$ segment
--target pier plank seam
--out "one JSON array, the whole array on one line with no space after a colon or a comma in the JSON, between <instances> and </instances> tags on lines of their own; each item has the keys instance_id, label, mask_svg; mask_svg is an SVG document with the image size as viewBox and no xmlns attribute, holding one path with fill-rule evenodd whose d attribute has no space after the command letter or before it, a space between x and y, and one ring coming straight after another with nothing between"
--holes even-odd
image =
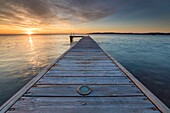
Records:
<instances>
[{"instance_id":1,"label":"pier plank seam","mask_svg":"<svg viewBox=\"0 0 170 113\"><path fill-rule=\"evenodd\" d=\"M69 113L73 112L76 113L87 113L91 112L96 113L141 113L145 112L150 113L157 113L161 112L165 113L169 113L169 109L158 99L132 75L122 66L113 58L102 49L98 45L91 37L83 37L79 42L72 47L53 63L45 69L35 78L27 84L27 87L22 88L19 92L2 106L1 107L1 112L4 112L8 110L9 113L28 112L33 112L37 113L42 112L46 113L46 112ZM92 93L86 96L79 95L76 91L77 87L81 85L86 85L92 88ZM101 68L103 63L103 67L110 66L114 67L109 69L108 71L106 67L99 71L97 70L97 66L101 66L99 69ZM71 69L71 66L75 66L81 69ZM50 74L54 75L51 77L48 75ZM71 54L72 58L68 59ZM94 60L97 55L98 59ZM117 69L120 69L120 71L116 72ZM90 66L92 68L84 68ZM105 74L110 76L104 76ZM69 76L72 74L74 76Z\"/></svg>"}]
</instances>

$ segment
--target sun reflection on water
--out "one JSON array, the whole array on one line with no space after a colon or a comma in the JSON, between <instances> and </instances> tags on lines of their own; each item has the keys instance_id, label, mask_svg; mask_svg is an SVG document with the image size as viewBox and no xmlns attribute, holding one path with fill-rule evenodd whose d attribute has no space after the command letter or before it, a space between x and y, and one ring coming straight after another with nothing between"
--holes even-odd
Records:
<instances>
[{"instance_id":1,"label":"sun reflection on water","mask_svg":"<svg viewBox=\"0 0 170 113\"><path fill-rule=\"evenodd\" d=\"M31 35L29 35L29 42L32 47L33 45L33 41Z\"/></svg>"}]
</instances>

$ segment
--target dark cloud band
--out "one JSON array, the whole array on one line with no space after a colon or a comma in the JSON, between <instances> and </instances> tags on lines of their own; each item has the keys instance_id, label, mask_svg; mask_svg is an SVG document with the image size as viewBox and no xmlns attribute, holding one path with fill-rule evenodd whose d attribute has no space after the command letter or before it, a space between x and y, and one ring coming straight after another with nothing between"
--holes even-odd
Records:
<instances>
[{"instance_id":1,"label":"dark cloud band","mask_svg":"<svg viewBox=\"0 0 170 113\"><path fill-rule=\"evenodd\" d=\"M100 19L117 14L122 15L125 17L128 17L123 15L133 15L134 14L138 16L130 16L132 17L129 19L138 18L149 17L162 14L162 12L169 12L170 10L169 6L170 4L169 0L164 0L164 2L161 1L163 0L149 0L151 1L145 0L0 0L0 25L12 25L20 27L26 27L33 26L33 27L46 25L47 26L52 25L73 24L85 22L94 21ZM170 18L170 15L166 15L166 17Z\"/></svg>"}]
</instances>

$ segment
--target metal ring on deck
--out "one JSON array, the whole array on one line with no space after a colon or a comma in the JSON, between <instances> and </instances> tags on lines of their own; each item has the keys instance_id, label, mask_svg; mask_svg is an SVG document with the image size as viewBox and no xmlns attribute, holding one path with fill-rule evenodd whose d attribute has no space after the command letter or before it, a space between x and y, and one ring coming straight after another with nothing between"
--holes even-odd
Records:
<instances>
[{"instance_id":1,"label":"metal ring on deck","mask_svg":"<svg viewBox=\"0 0 170 113\"><path fill-rule=\"evenodd\" d=\"M89 95L92 91L92 89L85 85L81 86L79 86L77 90L77 92L81 95Z\"/></svg>"}]
</instances>

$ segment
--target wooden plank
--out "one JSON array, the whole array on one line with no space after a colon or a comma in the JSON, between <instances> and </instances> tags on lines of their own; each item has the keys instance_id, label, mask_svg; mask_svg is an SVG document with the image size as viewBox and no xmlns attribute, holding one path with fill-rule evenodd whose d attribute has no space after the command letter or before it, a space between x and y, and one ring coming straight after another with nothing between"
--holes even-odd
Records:
<instances>
[{"instance_id":1,"label":"wooden plank","mask_svg":"<svg viewBox=\"0 0 170 113\"><path fill-rule=\"evenodd\" d=\"M73 56L75 55L71 56L66 55L62 58L67 58L71 59L74 58L72 59L77 58L81 58L79 59L84 58L90 58L88 59L93 58L91 59L96 58L108 58L110 57L103 55L105 56Z\"/></svg>"},{"instance_id":2,"label":"wooden plank","mask_svg":"<svg viewBox=\"0 0 170 113\"><path fill-rule=\"evenodd\" d=\"M119 71L119 68L117 67L95 67L97 66L93 67L76 67L78 66L70 67L64 67L56 66L58 67L53 67L52 66L51 71L89 71L87 70L94 71Z\"/></svg>"},{"instance_id":3,"label":"wooden plank","mask_svg":"<svg viewBox=\"0 0 170 113\"><path fill-rule=\"evenodd\" d=\"M60 59L59 63L78 63L78 64L86 62L89 63L112 63L112 61L110 60L98 60L100 61L96 60L98 61L94 60L89 60L89 61L81 59L82 60L63 60L65 59L61 60Z\"/></svg>"},{"instance_id":4,"label":"wooden plank","mask_svg":"<svg viewBox=\"0 0 170 113\"><path fill-rule=\"evenodd\" d=\"M109 58L99 57L91 57L93 58L87 57L73 57L75 58L71 57L70 58L68 57L64 57L63 60L79 60L77 61L82 60L87 60L85 61L91 60L95 60L93 61L98 60L111 60Z\"/></svg>"},{"instance_id":5,"label":"wooden plank","mask_svg":"<svg viewBox=\"0 0 170 113\"><path fill-rule=\"evenodd\" d=\"M153 106L151 102L144 96L134 97L100 97L102 98L94 97L88 97L84 96L86 97L55 97L51 98L47 97L23 97L18 101L17 105L29 105L34 106L34 104L29 104L27 103L35 102L39 105L45 105L49 102L51 102L51 104L54 104L58 106L62 106L66 104L69 106L73 106L72 107L76 105L78 108L78 106L82 106L82 102L86 102L87 104L85 105L90 106L117 106L130 105L128 104L135 106ZM46 106L52 106L50 104ZM19 104L19 103L23 103L24 104ZM59 104L56 104L57 103Z\"/></svg>"},{"instance_id":6,"label":"wooden plank","mask_svg":"<svg viewBox=\"0 0 170 113\"><path fill-rule=\"evenodd\" d=\"M54 71L50 70L49 72L48 70L48 73L55 74L71 74L69 73L74 74L93 74L97 75L99 72L99 74L103 74L103 76L106 74L114 74L112 75L117 74L121 74L123 73L119 70L111 71L99 71L101 70L96 71L92 70L85 71L81 70L83 71L79 70L81 71Z\"/></svg>"},{"instance_id":7,"label":"wooden plank","mask_svg":"<svg viewBox=\"0 0 170 113\"><path fill-rule=\"evenodd\" d=\"M94 54L90 53L86 53L82 52L84 53L78 52L80 53L75 53L71 52L73 53L69 53L65 56L88 56L86 57L95 56L100 56L104 57L106 55L103 53L92 53Z\"/></svg>"},{"instance_id":8,"label":"wooden plank","mask_svg":"<svg viewBox=\"0 0 170 113\"><path fill-rule=\"evenodd\" d=\"M65 59L73 60L71 59L76 60L82 59L85 60L110 60L109 57L105 56L90 56L92 57L86 56L87 57L83 56L66 56L62 58Z\"/></svg>"},{"instance_id":9,"label":"wooden plank","mask_svg":"<svg viewBox=\"0 0 170 113\"><path fill-rule=\"evenodd\" d=\"M121 76L119 77L123 76L121 77L126 77L126 75L122 73L116 74L101 74L99 73L95 75L93 74L76 74L78 73L74 74L70 73L69 74L65 74L57 73L59 74L53 73L46 73L45 77L60 77L58 76L62 77L66 76L64 77L75 77L73 76L79 77L77 76L81 77L79 76L84 77L114 77Z\"/></svg>"},{"instance_id":10,"label":"wooden plank","mask_svg":"<svg viewBox=\"0 0 170 113\"><path fill-rule=\"evenodd\" d=\"M69 52L71 53L67 53L66 56L105 56L105 54L101 52L100 53L98 52L92 52L94 53L90 52L92 53L88 52Z\"/></svg>"},{"instance_id":11,"label":"wooden plank","mask_svg":"<svg viewBox=\"0 0 170 113\"><path fill-rule=\"evenodd\" d=\"M82 96L77 91L78 87L82 86L80 85L36 85L36 87L32 87L29 91L28 89L28 93L25 94L25 96L40 97L61 97L72 96L70 97L77 96ZM88 95L86 96L95 97L113 97L132 96L143 96L143 93L137 88L133 85L88 85L92 90L92 92Z\"/></svg>"},{"instance_id":12,"label":"wooden plank","mask_svg":"<svg viewBox=\"0 0 170 113\"><path fill-rule=\"evenodd\" d=\"M67 64L69 63L58 63L54 66L72 66L70 65L75 66L98 66L102 67L103 65L103 67L108 66L116 66L111 63L107 63L103 62L99 63L100 62L96 63L92 63L85 61L87 62L83 62L71 63Z\"/></svg>"},{"instance_id":13,"label":"wooden plank","mask_svg":"<svg viewBox=\"0 0 170 113\"><path fill-rule=\"evenodd\" d=\"M70 52L66 54L93 54L91 55L98 54L106 54L102 51L87 51L89 50L85 51L86 50L82 51L78 51L70 50ZM86 49L86 48L85 47L85 49Z\"/></svg>"},{"instance_id":14,"label":"wooden plank","mask_svg":"<svg viewBox=\"0 0 170 113\"><path fill-rule=\"evenodd\" d=\"M37 84L132 84L127 77L53 77L55 78L51 77L44 77L38 81Z\"/></svg>"},{"instance_id":15,"label":"wooden plank","mask_svg":"<svg viewBox=\"0 0 170 113\"><path fill-rule=\"evenodd\" d=\"M92 53L90 54L97 53L104 53L100 50L92 50L88 49L84 50L86 49L82 50L80 50L74 49L69 52L74 53Z\"/></svg>"},{"instance_id":16,"label":"wooden plank","mask_svg":"<svg viewBox=\"0 0 170 113\"><path fill-rule=\"evenodd\" d=\"M12 108L8 113L55 113L53 112L62 113L161 113L157 110L153 110L154 107L150 101L146 100L145 97L103 97L100 98L96 97L91 98L87 97L78 97L74 98L68 97L61 98L63 97L52 97L54 98L48 97L22 97Z\"/></svg>"},{"instance_id":17,"label":"wooden plank","mask_svg":"<svg viewBox=\"0 0 170 113\"><path fill-rule=\"evenodd\" d=\"M59 63L55 64L55 66L68 67L73 67L73 65L75 66L82 67L95 67L93 66L100 67L114 67L117 65L110 63L101 63L93 64L95 63L91 64L87 63L81 64L73 64L62 63Z\"/></svg>"},{"instance_id":18,"label":"wooden plank","mask_svg":"<svg viewBox=\"0 0 170 113\"><path fill-rule=\"evenodd\" d=\"M102 50L98 49L93 49L89 48L91 49L73 49L69 51L71 52L102 52Z\"/></svg>"},{"instance_id":19,"label":"wooden plank","mask_svg":"<svg viewBox=\"0 0 170 113\"><path fill-rule=\"evenodd\" d=\"M91 58L87 56L88 57L84 57L80 56L81 57L64 57L61 59L66 60L95 60L93 61L98 60L98 61L101 60L111 60L109 58L105 57L91 57Z\"/></svg>"},{"instance_id":20,"label":"wooden plank","mask_svg":"<svg viewBox=\"0 0 170 113\"><path fill-rule=\"evenodd\" d=\"M107 64L103 66L99 64L99 65L96 66L94 63L93 65L87 64L80 64L74 65L73 63L73 66L69 65L63 65L65 64L61 65L63 64L59 64L54 66L53 65L53 70L54 68L57 69L64 69L62 68L67 69L67 68L71 69L71 66L74 70L74 68L77 69L75 68L80 68L84 69L82 68L87 69L91 70L90 69L92 70L95 69L95 70L98 69L107 69L105 70L110 69L120 69L115 65L107 65Z\"/></svg>"}]
</instances>

